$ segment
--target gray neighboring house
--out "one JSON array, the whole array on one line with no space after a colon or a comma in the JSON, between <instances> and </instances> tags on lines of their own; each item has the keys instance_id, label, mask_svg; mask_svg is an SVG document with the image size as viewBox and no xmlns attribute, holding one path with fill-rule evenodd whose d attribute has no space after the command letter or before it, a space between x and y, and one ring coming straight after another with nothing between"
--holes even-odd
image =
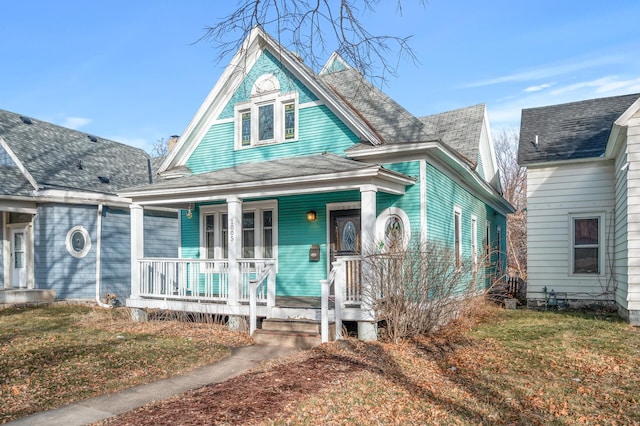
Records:
<instances>
[{"instance_id":1,"label":"gray neighboring house","mask_svg":"<svg viewBox=\"0 0 640 426\"><path fill-rule=\"evenodd\" d=\"M122 303L130 293L130 200L115 195L120 188L149 183L152 178L152 161L143 150L67 128L6 111L0 110L0 242L0 305L57 299L105 300L106 294L114 294ZM147 210L145 225L149 227L145 244L145 255L153 257L177 257L178 221L176 211Z\"/></svg>"},{"instance_id":2,"label":"gray neighboring house","mask_svg":"<svg viewBox=\"0 0 640 426\"><path fill-rule=\"evenodd\" d=\"M640 325L640 94L632 94L522 110L519 152L519 164L527 168L528 232L528 282L527 297L530 304L580 304L598 302L614 303L623 317L633 324Z\"/></svg>"}]
</instances>

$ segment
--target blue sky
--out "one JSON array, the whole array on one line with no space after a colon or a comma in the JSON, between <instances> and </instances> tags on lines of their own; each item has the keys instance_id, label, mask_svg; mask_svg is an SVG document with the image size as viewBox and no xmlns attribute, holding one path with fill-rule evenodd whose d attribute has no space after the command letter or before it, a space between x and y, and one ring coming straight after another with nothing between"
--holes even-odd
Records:
<instances>
[{"instance_id":1,"label":"blue sky","mask_svg":"<svg viewBox=\"0 0 640 426\"><path fill-rule=\"evenodd\" d=\"M216 63L217 53L212 43L197 43L205 26L213 24L235 7L236 1L112 1L106 2L33 0L29 2L3 1L0 29L0 108L148 149L159 139L181 133L217 80L227 62ZM411 44L420 62L417 66L406 60L399 61L398 76L389 80L383 90L417 117L486 102L493 131L519 126L520 109L592 98L640 92L640 4L637 0L587 1L561 0L514 1L430 0L422 6L418 0L403 0L403 15L397 14L396 1L383 0L376 13L362 17L380 34L413 35Z\"/></svg>"}]
</instances>

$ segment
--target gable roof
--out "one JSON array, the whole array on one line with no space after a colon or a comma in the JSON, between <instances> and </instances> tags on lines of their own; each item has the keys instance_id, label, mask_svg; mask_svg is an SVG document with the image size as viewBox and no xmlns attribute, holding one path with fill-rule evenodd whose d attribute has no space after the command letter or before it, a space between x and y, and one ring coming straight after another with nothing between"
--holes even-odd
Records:
<instances>
[{"instance_id":1,"label":"gable roof","mask_svg":"<svg viewBox=\"0 0 640 426\"><path fill-rule=\"evenodd\" d=\"M640 94L627 95L593 99L582 101L522 110L518 160L521 165L602 157L605 151L614 122L639 98Z\"/></svg>"},{"instance_id":2,"label":"gable roof","mask_svg":"<svg viewBox=\"0 0 640 426\"><path fill-rule=\"evenodd\" d=\"M2 179L2 195L33 195L34 190L50 189L84 191L115 195L118 189L149 182L148 155L143 150L36 119L24 117L8 111L0 110L0 144L15 160L12 165L0 165L0 179ZM99 177L108 178L108 183L103 182Z\"/></svg>"},{"instance_id":3,"label":"gable roof","mask_svg":"<svg viewBox=\"0 0 640 426\"><path fill-rule=\"evenodd\" d=\"M368 81L356 69L350 68L333 72L329 72L321 75L320 79L335 91L343 102L349 106L379 136L382 143L421 142L439 140L429 123L423 123L404 108Z\"/></svg>"},{"instance_id":4,"label":"gable roof","mask_svg":"<svg viewBox=\"0 0 640 426\"><path fill-rule=\"evenodd\" d=\"M477 166L478 153L481 133L484 122L486 105L484 103L419 118L422 122L431 127L443 142L466 158L473 166Z\"/></svg>"},{"instance_id":5,"label":"gable roof","mask_svg":"<svg viewBox=\"0 0 640 426\"><path fill-rule=\"evenodd\" d=\"M287 70L326 105L344 123L359 137L375 145L381 143L379 137L362 119L355 111L344 103L335 92L325 85L323 81L294 54L282 46L259 26L258 26L253 28L250 34L236 53L225 70L184 131L177 144L161 166L159 172L163 173L167 170L184 165L189 156L217 118L220 112L235 91L241 84L246 73L255 63L261 54L266 50L273 54Z\"/></svg>"}]
</instances>

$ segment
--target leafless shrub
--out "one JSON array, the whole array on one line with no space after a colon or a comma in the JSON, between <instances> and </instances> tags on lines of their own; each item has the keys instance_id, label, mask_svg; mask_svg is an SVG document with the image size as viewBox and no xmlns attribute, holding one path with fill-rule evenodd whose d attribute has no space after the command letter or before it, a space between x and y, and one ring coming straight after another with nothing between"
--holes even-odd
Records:
<instances>
[{"instance_id":1,"label":"leafless shrub","mask_svg":"<svg viewBox=\"0 0 640 426\"><path fill-rule=\"evenodd\" d=\"M472 296L483 293L487 285L483 264L474 265L471 259L456 262L453 251L447 246L438 243L412 244L407 248L398 248L385 253L378 253L366 257L364 267L365 296L371 303L377 320L382 324L380 337L396 342L403 339L429 333L464 314L472 300Z\"/></svg>"}]
</instances>

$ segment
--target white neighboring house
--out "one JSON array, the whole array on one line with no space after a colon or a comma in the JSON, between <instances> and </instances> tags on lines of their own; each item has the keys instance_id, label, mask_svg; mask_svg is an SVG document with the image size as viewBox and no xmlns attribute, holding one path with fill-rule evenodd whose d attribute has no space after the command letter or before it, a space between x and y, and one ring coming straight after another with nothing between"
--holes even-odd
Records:
<instances>
[{"instance_id":1,"label":"white neighboring house","mask_svg":"<svg viewBox=\"0 0 640 426\"><path fill-rule=\"evenodd\" d=\"M527 195L528 203L528 282L527 297L529 305L560 304L580 304L598 302L615 303L620 314L634 325L640 325L640 93L522 110L519 153L519 163L528 169Z\"/></svg>"}]
</instances>

